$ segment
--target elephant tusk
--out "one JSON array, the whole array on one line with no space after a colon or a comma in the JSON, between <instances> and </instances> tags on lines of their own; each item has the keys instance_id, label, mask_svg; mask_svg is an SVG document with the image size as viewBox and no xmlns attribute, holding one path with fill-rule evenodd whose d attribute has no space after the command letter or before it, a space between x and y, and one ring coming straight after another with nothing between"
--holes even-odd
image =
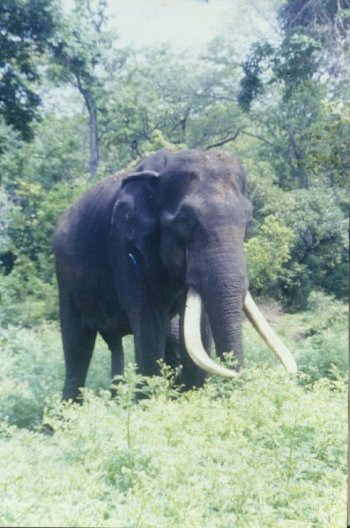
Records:
<instances>
[{"instance_id":1,"label":"elephant tusk","mask_svg":"<svg viewBox=\"0 0 350 528\"><path fill-rule=\"evenodd\" d=\"M186 348L189 355L195 364L207 373L228 378L232 378L237 376L237 372L217 364L209 357L202 343L200 329L202 302L201 297L197 291L191 287L190 287L188 291L186 302L184 322L184 336Z\"/></svg>"},{"instance_id":2,"label":"elephant tusk","mask_svg":"<svg viewBox=\"0 0 350 528\"><path fill-rule=\"evenodd\" d=\"M297 365L295 360L288 348L287 348L268 323L251 296L250 292L247 292L244 303L244 310L247 317L264 341L275 354L284 366L288 373L293 374L297 373Z\"/></svg>"}]
</instances>

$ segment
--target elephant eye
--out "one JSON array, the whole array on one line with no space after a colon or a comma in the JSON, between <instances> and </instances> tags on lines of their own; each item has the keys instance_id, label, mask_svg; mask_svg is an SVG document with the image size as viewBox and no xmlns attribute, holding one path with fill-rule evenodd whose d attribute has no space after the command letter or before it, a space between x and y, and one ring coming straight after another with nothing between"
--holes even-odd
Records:
<instances>
[{"instance_id":1,"label":"elephant eye","mask_svg":"<svg viewBox=\"0 0 350 528\"><path fill-rule=\"evenodd\" d=\"M162 227L176 235L179 239L185 240L189 238L193 232L194 228L195 228L196 220L190 210L189 212L184 206L180 211L175 214L169 213L164 213L162 220Z\"/></svg>"},{"instance_id":2,"label":"elephant eye","mask_svg":"<svg viewBox=\"0 0 350 528\"><path fill-rule=\"evenodd\" d=\"M188 217L183 214L181 214L176 218L175 223L176 227L181 228L185 228L189 225L190 221Z\"/></svg>"},{"instance_id":3,"label":"elephant eye","mask_svg":"<svg viewBox=\"0 0 350 528\"><path fill-rule=\"evenodd\" d=\"M194 227L194 223L195 223L193 218L187 214L183 212L180 212L174 220L174 224L173 225L176 232L180 237L185 238L189 237L193 231Z\"/></svg>"}]
</instances>

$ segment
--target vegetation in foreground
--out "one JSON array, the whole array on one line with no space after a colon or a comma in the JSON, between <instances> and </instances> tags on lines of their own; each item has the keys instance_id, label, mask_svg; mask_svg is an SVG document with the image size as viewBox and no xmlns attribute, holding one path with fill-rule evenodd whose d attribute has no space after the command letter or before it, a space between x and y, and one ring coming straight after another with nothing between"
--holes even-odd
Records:
<instances>
[{"instance_id":1,"label":"vegetation in foreground","mask_svg":"<svg viewBox=\"0 0 350 528\"><path fill-rule=\"evenodd\" d=\"M162 377L145 380L140 378L130 363L123 383L118 386L118 397L112 400L108 390L109 354L100 342L93 359L83 406L63 405L59 402L63 376L63 361L57 325L45 324L33 330L12 327L2 333L2 364L0 404L2 422L0 442L1 460L1 493L0 520L2 526L192 527L245 527L251 525L265 527L336 527L344 525L346 496L346 306L323 295L314 295L308 312L282 316L274 305L264 306L267 316L296 354L302 373L296 378L289 378L247 324L244 331L247 351L247 367L237 380L225 381L211 378L203 390L183 393L174 387L172 373L165 368ZM135 402L135 394L141 387L148 397ZM127 355L132 361L132 341L125 339Z\"/></svg>"}]
</instances>

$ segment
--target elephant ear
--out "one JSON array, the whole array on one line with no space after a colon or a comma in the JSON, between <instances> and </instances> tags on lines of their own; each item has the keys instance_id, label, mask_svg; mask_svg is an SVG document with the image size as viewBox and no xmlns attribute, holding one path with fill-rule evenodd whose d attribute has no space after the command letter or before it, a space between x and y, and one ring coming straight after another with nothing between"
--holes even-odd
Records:
<instances>
[{"instance_id":1,"label":"elephant ear","mask_svg":"<svg viewBox=\"0 0 350 528\"><path fill-rule=\"evenodd\" d=\"M160 232L159 227L158 200L159 173L152 171L137 172L125 178L122 183L113 210L111 222L113 231L121 244L120 251L124 251L138 271L146 270L155 266L158 252Z\"/></svg>"}]
</instances>

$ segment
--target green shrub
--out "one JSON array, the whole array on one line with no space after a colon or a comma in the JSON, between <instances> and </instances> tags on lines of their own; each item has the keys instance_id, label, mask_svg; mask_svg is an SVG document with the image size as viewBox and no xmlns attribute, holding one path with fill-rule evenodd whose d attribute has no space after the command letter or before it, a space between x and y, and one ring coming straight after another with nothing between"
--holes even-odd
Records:
<instances>
[{"instance_id":1,"label":"green shrub","mask_svg":"<svg viewBox=\"0 0 350 528\"><path fill-rule=\"evenodd\" d=\"M262 308L271 323L296 356L301 374L290 378L248 323L243 326L246 351L246 367L236 379L227 380L211 377L201 390L183 393L174 385L174 373L163 365L161 377L144 378L136 374L132 363L126 370L124 381L116 385L116 398L110 397L110 354L102 340L98 339L88 376L84 406L60 404L64 373L63 357L59 331L55 324L44 324L33 329L14 327L0 330L0 360L3 367L0 376L0 455L2 462L0 477L0 517L2 526L73 526L208 527L213 528L254 526L269 527L292 526L342 526L345 516L346 447L346 306L323 294L310 295L309 311L299 314L283 314L277 304L263 304ZM125 338L124 345L128 362L133 361L132 338ZM140 393L148 396L140 400Z\"/></svg>"},{"instance_id":2,"label":"green shrub","mask_svg":"<svg viewBox=\"0 0 350 528\"><path fill-rule=\"evenodd\" d=\"M15 203L9 205L6 214L6 220L0 221L0 231L2 226L5 234L4 241L0 248L0 252L7 252L13 256L14 262L12 269L4 273L5 270L0 268L0 299L2 306L0 317L0 324L5 325L13 324L30 326L35 324L39 324L44 320L57 319L57 290L54 271L54 258L52 244L53 234L58 218L75 197L85 189L87 184L85 180L77 180L73 186L66 182L55 183L49 191L40 183L17 182Z\"/></svg>"},{"instance_id":3,"label":"green shrub","mask_svg":"<svg viewBox=\"0 0 350 528\"><path fill-rule=\"evenodd\" d=\"M35 331L13 327L3 330L0 335L2 368L0 376L1 380L0 403L0 419L22 427L32 427L41 421L45 399L50 395L57 395L63 378L63 360L58 333L49 325L43 325Z\"/></svg>"},{"instance_id":4,"label":"green shrub","mask_svg":"<svg viewBox=\"0 0 350 528\"><path fill-rule=\"evenodd\" d=\"M5 420L20 427L32 428L41 422L44 405L47 399L60 400L64 379L64 363L60 332L56 323L46 323L31 329L11 326L7 328L0 329L0 360L2 367L0 374L0 420ZM87 386L96 391L109 389L110 385L111 358L110 352L99 337L87 377ZM124 341L126 361L133 361L133 341L127 337Z\"/></svg>"},{"instance_id":5,"label":"green shrub","mask_svg":"<svg viewBox=\"0 0 350 528\"><path fill-rule=\"evenodd\" d=\"M305 308L310 290L321 289L331 295L344 299L347 294L349 278L349 225L347 213L349 206L346 202L347 194L332 192L327 186L323 186L318 183L315 187L305 190L300 189L289 193L291 204L286 210L281 212L286 225L294 232L295 237L290 252L292 258L286 266L286 274L280 276L280 287L287 304L293 305L295 309Z\"/></svg>"},{"instance_id":6,"label":"green shrub","mask_svg":"<svg viewBox=\"0 0 350 528\"><path fill-rule=\"evenodd\" d=\"M283 265L290 259L290 248L293 238L293 234L292 230L288 228L279 220L274 215L270 215L265 218L258 234L247 241L245 247L251 287L256 290L268 292L271 287L271 283L275 282L281 274Z\"/></svg>"},{"instance_id":7,"label":"green shrub","mask_svg":"<svg viewBox=\"0 0 350 528\"><path fill-rule=\"evenodd\" d=\"M319 292L314 292L310 295L309 302L309 309L300 315L302 333L303 331L304 344L298 356L299 367L301 371L305 373L311 382L325 377L331 379L346 378L348 371L348 343L347 334L348 308L346 304L335 300L331 297Z\"/></svg>"},{"instance_id":8,"label":"green shrub","mask_svg":"<svg viewBox=\"0 0 350 528\"><path fill-rule=\"evenodd\" d=\"M41 321L58 319L58 297L56 285L52 282L44 282L38 275L37 271L33 262L24 256L18 258L15 266L10 274L4 276L0 271L0 301L2 308L0 314L0 325L6 326L11 325L32 327L34 325L40 325Z\"/></svg>"},{"instance_id":9,"label":"green shrub","mask_svg":"<svg viewBox=\"0 0 350 528\"><path fill-rule=\"evenodd\" d=\"M128 407L110 399L109 392L101 393L98 397L89 390L85 391L86 400L84 406L51 404L44 419L56 430L53 437L4 426L0 440L0 454L3 461L0 479L1 495L1 517L3 526L143 526L196 527L207 526L211 528L258 526L264 527L295 526L342 526L345 514L346 450L346 385L321 382L307 391L294 380L282 374L278 369L248 368L238 380L225 382L228 390L223 395L217 382L209 381L204 389L168 398L162 389L150 398ZM136 376L129 386L129 394L133 394L140 379Z\"/></svg>"}]
</instances>

